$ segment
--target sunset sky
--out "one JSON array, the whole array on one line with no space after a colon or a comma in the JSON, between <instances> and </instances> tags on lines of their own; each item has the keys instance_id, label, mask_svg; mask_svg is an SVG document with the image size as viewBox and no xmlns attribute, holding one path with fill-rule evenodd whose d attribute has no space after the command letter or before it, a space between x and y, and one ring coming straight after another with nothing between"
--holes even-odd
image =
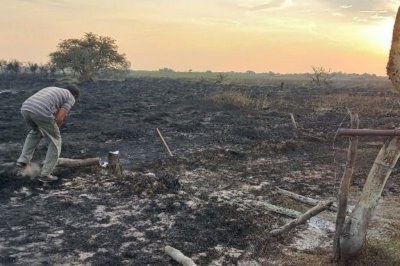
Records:
<instances>
[{"instance_id":1,"label":"sunset sky","mask_svg":"<svg viewBox=\"0 0 400 266\"><path fill-rule=\"evenodd\" d=\"M0 59L15 59L26 62L46 63L49 59L48 55L55 50L60 40L71 38L81 38L85 32L91 32L116 39L119 51L126 54L131 63L132 69L153 70L166 67L179 71L186 71L190 69L197 71L244 71L294 73L310 72L312 66L322 66L337 71L352 73L373 73L384 76L389 51L393 24L400 1L382 0L253 0L72 0L1 0L0 17Z\"/></svg>"}]
</instances>

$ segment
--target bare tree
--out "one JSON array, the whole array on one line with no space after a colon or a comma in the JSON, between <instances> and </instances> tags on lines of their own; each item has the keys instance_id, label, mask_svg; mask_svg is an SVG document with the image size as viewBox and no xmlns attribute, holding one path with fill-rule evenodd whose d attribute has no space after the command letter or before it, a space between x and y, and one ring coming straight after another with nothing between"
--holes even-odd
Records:
<instances>
[{"instance_id":1,"label":"bare tree","mask_svg":"<svg viewBox=\"0 0 400 266\"><path fill-rule=\"evenodd\" d=\"M312 67L313 71L312 75L310 76L311 80L312 83L318 87L326 86L331 84L332 82L332 78L335 76L333 75L335 74L331 73L331 69L327 69L321 66L314 66Z\"/></svg>"},{"instance_id":2,"label":"bare tree","mask_svg":"<svg viewBox=\"0 0 400 266\"><path fill-rule=\"evenodd\" d=\"M15 60L10 60L6 65L6 72L9 73L13 74L17 74L21 71L22 63L14 59Z\"/></svg>"}]
</instances>

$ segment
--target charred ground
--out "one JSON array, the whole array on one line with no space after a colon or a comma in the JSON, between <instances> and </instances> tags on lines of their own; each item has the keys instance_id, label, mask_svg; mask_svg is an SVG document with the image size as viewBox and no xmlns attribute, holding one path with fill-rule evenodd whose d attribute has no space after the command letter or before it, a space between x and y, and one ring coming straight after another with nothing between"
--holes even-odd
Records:
<instances>
[{"instance_id":1,"label":"charred ground","mask_svg":"<svg viewBox=\"0 0 400 266\"><path fill-rule=\"evenodd\" d=\"M306 227L297 228L296 233L274 238L267 233L288 219L268 212L257 204L267 202L303 211L309 208L273 193L276 186L310 197L325 199L335 196L345 161L347 140L342 138L333 139L338 126L348 127L347 106L361 115L361 127L382 127L388 123L400 124L399 97L390 91L388 83L381 79L369 81L339 82L331 88L316 88L294 83L281 88L266 81L258 85L243 82L219 83L201 80L133 78L120 81L99 81L81 85L82 95L62 129L63 141L62 157L77 158L99 156L105 159L108 151L119 150L124 170L124 177L116 178L97 168L75 170L57 169L60 181L45 188L36 180L18 178L0 169L0 210L2 221L0 225L0 264L32 264L157 265L177 265L163 251L164 245L171 245L191 257L200 265L211 265L328 264L332 232ZM38 89L58 83L56 79L27 76L1 78L0 83L0 163L3 168L17 159L27 131L18 110L21 103ZM384 191L388 209L383 204L376 222L384 229L372 231L378 235L398 241L400 227L388 217L390 208L399 207L399 170L395 169ZM384 139L362 139L357 167L352 188L354 199L362 187L370 167ZM260 108L239 108L234 105L214 103L209 95L225 91L244 91L250 98L264 97L268 104ZM169 159L154 129L159 127L175 156ZM293 128L289 113L294 113L302 134L297 134ZM39 162L44 156L46 145L43 141L34 159ZM316 241L309 247L301 242L302 235L318 235L312 240L303 237L305 242ZM389 225L382 226L382 216Z\"/></svg>"}]
</instances>

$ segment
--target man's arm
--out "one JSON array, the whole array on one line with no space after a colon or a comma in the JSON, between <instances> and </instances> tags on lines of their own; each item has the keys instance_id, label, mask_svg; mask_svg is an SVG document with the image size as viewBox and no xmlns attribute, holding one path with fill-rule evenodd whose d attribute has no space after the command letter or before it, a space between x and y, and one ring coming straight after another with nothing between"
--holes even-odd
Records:
<instances>
[{"instance_id":1,"label":"man's arm","mask_svg":"<svg viewBox=\"0 0 400 266\"><path fill-rule=\"evenodd\" d=\"M55 115L55 120L59 128L63 123L63 122L67 115L67 111L63 108L59 108L61 109L58 109Z\"/></svg>"}]
</instances>

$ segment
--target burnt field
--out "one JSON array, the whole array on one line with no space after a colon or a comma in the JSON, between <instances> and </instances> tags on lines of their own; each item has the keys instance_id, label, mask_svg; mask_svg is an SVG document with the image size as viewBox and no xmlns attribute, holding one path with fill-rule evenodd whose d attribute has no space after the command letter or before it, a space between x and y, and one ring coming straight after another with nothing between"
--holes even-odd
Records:
<instances>
[{"instance_id":1,"label":"burnt field","mask_svg":"<svg viewBox=\"0 0 400 266\"><path fill-rule=\"evenodd\" d=\"M98 81L81 85L82 95L61 130L63 138L62 157L73 158L101 157L105 161L109 151L119 151L124 173L120 178L110 175L100 167L76 169L59 169L55 172L61 179L55 183L45 187L35 179L16 177L3 170L18 158L27 131L19 111L21 103L38 89L58 83L55 79L26 76L0 78L0 255L0 265L48 265L59 264L82 265L179 265L164 253L164 246L169 245L180 250L200 265L328 265L330 259L335 213L324 213L317 222L298 227L289 233L278 237L269 236L269 231L287 222L289 218L263 210L262 202L267 202L303 212L309 207L274 193L276 186L315 199L328 199L336 196L346 158L348 140L342 137L334 138L337 127L349 127L348 108L360 114L361 128L381 128L390 123L400 126L400 97L391 91L388 82L383 79L367 81L337 81L330 88L314 88L307 84L288 82L282 88L267 81L257 83L245 82L231 82L217 83L212 81L158 78L131 78L121 81ZM359 264L382 263L383 259L394 265L400 261L390 250L400 246L400 213L400 171L396 166L386 186L369 234L369 240ZM385 138L361 138L357 166L352 185L352 205L356 201L374 159ZM262 103L243 107L215 96L234 91L253 100L263 99ZM34 161L40 162L44 157L48 145L44 140L35 154ZM168 157L155 129L160 129L174 156ZM295 131L289 113L294 114L299 130Z\"/></svg>"}]
</instances>

